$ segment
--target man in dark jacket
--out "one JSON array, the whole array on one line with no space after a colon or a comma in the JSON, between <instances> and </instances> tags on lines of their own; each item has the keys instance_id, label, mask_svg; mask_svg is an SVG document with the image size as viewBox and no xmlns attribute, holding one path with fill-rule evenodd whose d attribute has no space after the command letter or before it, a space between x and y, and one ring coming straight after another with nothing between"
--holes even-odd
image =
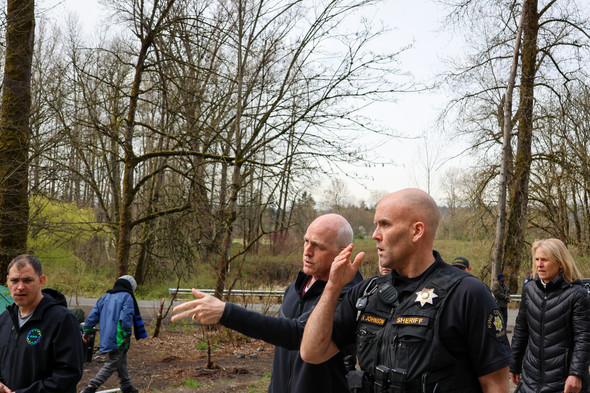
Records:
<instances>
[{"instance_id":1,"label":"man in dark jacket","mask_svg":"<svg viewBox=\"0 0 590 393\"><path fill-rule=\"evenodd\" d=\"M502 317L487 288L476 278L445 263L433 247L440 216L439 208L431 196L419 189L405 189L387 195L377 204L374 221L377 225L372 236L376 243L380 266L392 269L390 273L369 279L353 288L339 301L341 288L354 277L365 254L360 252L351 264L353 245L346 247L333 262L326 288L307 322L300 349L301 357L309 363L319 363L331 358L352 343L356 344L359 369L349 371L350 388L355 392L379 392L430 393L436 392L471 393L509 393L508 368L512 359Z\"/></svg>"},{"instance_id":2,"label":"man in dark jacket","mask_svg":"<svg viewBox=\"0 0 590 393\"><path fill-rule=\"evenodd\" d=\"M7 280L9 289L15 303L0 315L0 393L75 393L77 384L83 373L83 350L79 325L74 315L48 293L41 290L47 279L42 273L42 263L34 256L25 254L17 257L9 263Z\"/></svg>"},{"instance_id":3,"label":"man in dark jacket","mask_svg":"<svg viewBox=\"0 0 590 393\"><path fill-rule=\"evenodd\" d=\"M507 321L507 306L510 301L510 296L507 288L505 284L506 279L504 273L499 273L497 276L497 281L493 284L492 288L492 292L498 306L501 312L505 322Z\"/></svg>"},{"instance_id":4,"label":"man in dark jacket","mask_svg":"<svg viewBox=\"0 0 590 393\"><path fill-rule=\"evenodd\" d=\"M250 311L229 302L223 302L216 298L193 289L193 294L198 299L176 306L175 312L187 310L174 316L173 321L190 316L203 324L219 323L253 338L261 339L276 346L271 380L268 391L272 393L324 393L348 391L343 358L340 354L321 364L314 365L303 362L299 354L299 347L305 324L324 288L334 259L344 247L353 241L353 233L349 223L342 216L335 214L328 214L319 217L310 224L304 237L303 270L287 289L279 313L279 317L273 317ZM342 293L350 289L353 284L361 281L360 274Z\"/></svg>"}]
</instances>

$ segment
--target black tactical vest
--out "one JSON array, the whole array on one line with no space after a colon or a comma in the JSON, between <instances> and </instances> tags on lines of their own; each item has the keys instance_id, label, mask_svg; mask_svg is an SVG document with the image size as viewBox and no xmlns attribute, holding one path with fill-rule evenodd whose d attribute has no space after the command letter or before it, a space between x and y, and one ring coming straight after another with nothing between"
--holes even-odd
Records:
<instances>
[{"instance_id":1,"label":"black tactical vest","mask_svg":"<svg viewBox=\"0 0 590 393\"><path fill-rule=\"evenodd\" d=\"M365 373L364 377L373 388L358 390L373 392L481 392L479 381L472 372L467 359L456 359L440 344L439 333L439 323L440 315L453 289L466 276L449 264L434 270L425 280L416 294L411 295L400 303L397 299L397 293L393 288L391 274L377 277L367 287L363 295L357 302L358 316L356 333L358 364Z\"/></svg>"}]
</instances>

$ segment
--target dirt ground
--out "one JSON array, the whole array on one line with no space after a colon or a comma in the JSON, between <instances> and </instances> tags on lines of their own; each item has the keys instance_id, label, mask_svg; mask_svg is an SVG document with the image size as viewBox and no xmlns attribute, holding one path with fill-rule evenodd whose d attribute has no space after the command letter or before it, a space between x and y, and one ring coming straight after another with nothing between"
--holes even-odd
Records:
<instances>
[{"instance_id":1,"label":"dirt ground","mask_svg":"<svg viewBox=\"0 0 590 393\"><path fill-rule=\"evenodd\" d=\"M207 393L236 392L265 392L268 386L274 351L274 347L261 341L249 339L235 333L216 345L212 353L213 369L207 369L207 349L196 349L202 347L202 333L170 332L161 332L158 338L150 338L138 341L133 340L128 355L128 362L130 377L134 385L142 392L166 392L170 393L191 392ZM103 365L105 357L96 352L93 361L85 364L83 377L78 386L80 391ZM118 380L115 372L98 391L118 388Z\"/></svg>"}]
</instances>

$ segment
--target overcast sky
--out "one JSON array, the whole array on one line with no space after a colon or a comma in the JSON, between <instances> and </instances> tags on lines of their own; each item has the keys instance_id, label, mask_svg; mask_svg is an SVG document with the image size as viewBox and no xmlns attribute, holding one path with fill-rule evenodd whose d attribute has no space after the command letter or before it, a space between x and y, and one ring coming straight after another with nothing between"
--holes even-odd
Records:
<instances>
[{"instance_id":1,"label":"overcast sky","mask_svg":"<svg viewBox=\"0 0 590 393\"><path fill-rule=\"evenodd\" d=\"M392 191L408 187L417 187L427 190L428 184L425 173L425 144L436 163L446 163L435 171L430 186L430 192L439 203L443 203L444 193L442 182L445 174L450 168L462 166L461 157L447 161L464 150L466 145L441 134L436 123L436 119L449 98L441 92L428 92L399 95L395 102L377 104L373 106L371 116L381 120L400 134L406 135L415 139L395 139L385 140L376 151L377 155L393 162L389 165L372 167L365 170L363 185L348 182L355 195L362 199L367 199L371 190ZM444 12L433 0L386 0L375 12L393 30L389 35L389 40L396 48L413 42L413 47L401 56L401 69L412 73L415 81L419 83L432 82L435 76L445 70L444 60L461 54L461 37L453 37L441 29ZM426 134L428 142L419 137Z\"/></svg>"}]
</instances>

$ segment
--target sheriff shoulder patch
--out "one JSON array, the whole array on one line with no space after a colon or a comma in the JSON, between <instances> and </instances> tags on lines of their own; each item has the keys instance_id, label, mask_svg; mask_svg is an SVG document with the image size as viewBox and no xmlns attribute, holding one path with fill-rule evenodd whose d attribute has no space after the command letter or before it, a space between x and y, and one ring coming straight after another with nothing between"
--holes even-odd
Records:
<instances>
[{"instance_id":1,"label":"sheriff shoulder patch","mask_svg":"<svg viewBox=\"0 0 590 393\"><path fill-rule=\"evenodd\" d=\"M500 312L501 311L497 309L493 309L490 313L487 318L486 325L487 332L499 341L503 340L506 335L505 327L505 323Z\"/></svg>"}]
</instances>

